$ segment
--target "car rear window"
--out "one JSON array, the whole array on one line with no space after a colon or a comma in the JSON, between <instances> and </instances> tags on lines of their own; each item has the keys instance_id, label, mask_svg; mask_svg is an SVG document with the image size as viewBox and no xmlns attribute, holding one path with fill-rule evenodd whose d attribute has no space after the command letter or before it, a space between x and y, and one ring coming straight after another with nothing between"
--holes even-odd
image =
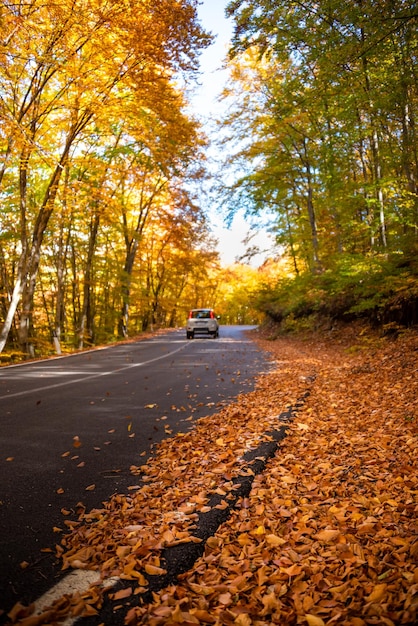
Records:
<instances>
[{"instance_id":1,"label":"car rear window","mask_svg":"<svg viewBox=\"0 0 418 626\"><path fill-rule=\"evenodd\" d=\"M199 310L195 311L191 311L189 317L197 319L210 319L211 317L211 311L209 310Z\"/></svg>"}]
</instances>

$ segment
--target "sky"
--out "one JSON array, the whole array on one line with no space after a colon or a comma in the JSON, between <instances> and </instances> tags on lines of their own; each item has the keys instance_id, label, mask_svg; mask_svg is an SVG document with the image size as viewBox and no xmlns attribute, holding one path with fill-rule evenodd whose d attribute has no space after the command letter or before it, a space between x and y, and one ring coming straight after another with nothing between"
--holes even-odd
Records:
<instances>
[{"instance_id":1,"label":"sky","mask_svg":"<svg viewBox=\"0 0 418 626\"><path fill-rule=\"evenodd\" d=\"M199 116L203 121L215 113L221 113L222 105L216 101L218 96L227 77L227 72L221 69L233 31L233 23L226 18L224 11L229 0L203 0L198 8L199 21L206 30L216 36L215 42L208 48L202 52L200 59L200 68L201 74L199 82L201 85L192 99L192 107L194 114ZM232 264L238 258L245 253L246 247L242 242L248 234L249 228L248 221L241 211L235 217L230 228L226 227L220 214L212 209L210 213L213 233L219 241L219 250L222 263L226 265ZM258 245L261 251L271 247L271 240L266 232L251 238L251 245ZM266 256L261 254L255 256L250 263L255 266L261 265Z\"/></svg>"}]
</instances>

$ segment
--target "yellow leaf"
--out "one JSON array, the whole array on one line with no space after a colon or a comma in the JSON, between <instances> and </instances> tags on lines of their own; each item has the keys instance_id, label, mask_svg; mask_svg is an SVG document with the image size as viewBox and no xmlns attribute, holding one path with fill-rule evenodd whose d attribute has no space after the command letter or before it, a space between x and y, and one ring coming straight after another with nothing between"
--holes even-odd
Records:
<instances>
[{"instance_id":1,"label":"yellow leaf","mask_svg":"<svg viewBox=\"0 0 418 626\"><path fill-rule=\"evenodd\" d=\"M92 484L87 487L86 488L87 491L92 491L94 490L96 486L95 484Z\"/></svg>"},{"instance_id":2,"label":"yellow leaf","mask_svg":"<svg viewBox=\"0 0 418 626\"><path fill-rule=\"evenodd\" d=\"M307 621L309 626L325 626L325 624L323 620L319 617L311 614L306 614L305 617Z\"/></svg>"}]
</instances>

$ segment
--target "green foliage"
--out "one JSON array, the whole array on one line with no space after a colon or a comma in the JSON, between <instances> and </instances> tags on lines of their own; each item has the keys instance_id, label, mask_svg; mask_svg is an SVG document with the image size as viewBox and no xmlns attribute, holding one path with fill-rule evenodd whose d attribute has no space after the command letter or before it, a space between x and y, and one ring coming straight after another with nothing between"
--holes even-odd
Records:
<instances>
[{"instance_id":1,"label":"green foliage","mask_svg":"<svg viewBox=\"0 0 418 626\"><path fill-rule=\"evenodd\" d=\"M418 189L417 128L418 108L416 12L402 0L343 3L332 0L308 0L304 3L232 0L227 7L227 14L234 20L235 28L230 54L231 80L224 94L230 108L223 122L223 144L234 150L223 168L223 197L232 209L241 207L263 219L272 214L271 230L276 233L277 242L291 260L297 278L281 280L273 294L268 290L259 294L259 306L271 317L292 326L292 321L320 314L347 319L364 316L384 325L393 323L411 324L416 320L416 268L411 260L417 245L418 219Z\"/></svg>"},{"instance_id":2,"label":"green foliage","mask_svg":"<svg viewBox=\"0 0 418 626\"><path fill-rule=\"evenodd\" d=\"M307 272L293 278L279 281L274 288L261 290L258 295L258 307L272 320L280 323L283 331L300 330L324 319L348 321L361 318L380 326L387 332L403 326L410 326L418 323L418 261L413 257L408 258L402 255L393 255L389 258L385 257L365 257L358 255L345 255L338 258L333 268L320 274L314 274Z\"/></svg>"}]
</instances>

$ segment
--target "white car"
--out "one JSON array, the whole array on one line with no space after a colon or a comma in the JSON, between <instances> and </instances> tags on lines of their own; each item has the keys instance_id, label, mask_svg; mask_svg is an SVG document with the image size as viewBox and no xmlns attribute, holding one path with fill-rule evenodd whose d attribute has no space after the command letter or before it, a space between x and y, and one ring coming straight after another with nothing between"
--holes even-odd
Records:
<instances>
[{"instance_id":1,"label":"white car","mask_svg":"<svg viewBox=\"0 0 418 626\"><path fill-rule=\"evenodd\" d=\"M212 335L214 338L219 336L219 325L218 321L219 317L214 313L213 309L202 309L194 309L190 310L186 326L187 339L192 339L196 333L202 333Z\"/></svg>"}]
</instances>

